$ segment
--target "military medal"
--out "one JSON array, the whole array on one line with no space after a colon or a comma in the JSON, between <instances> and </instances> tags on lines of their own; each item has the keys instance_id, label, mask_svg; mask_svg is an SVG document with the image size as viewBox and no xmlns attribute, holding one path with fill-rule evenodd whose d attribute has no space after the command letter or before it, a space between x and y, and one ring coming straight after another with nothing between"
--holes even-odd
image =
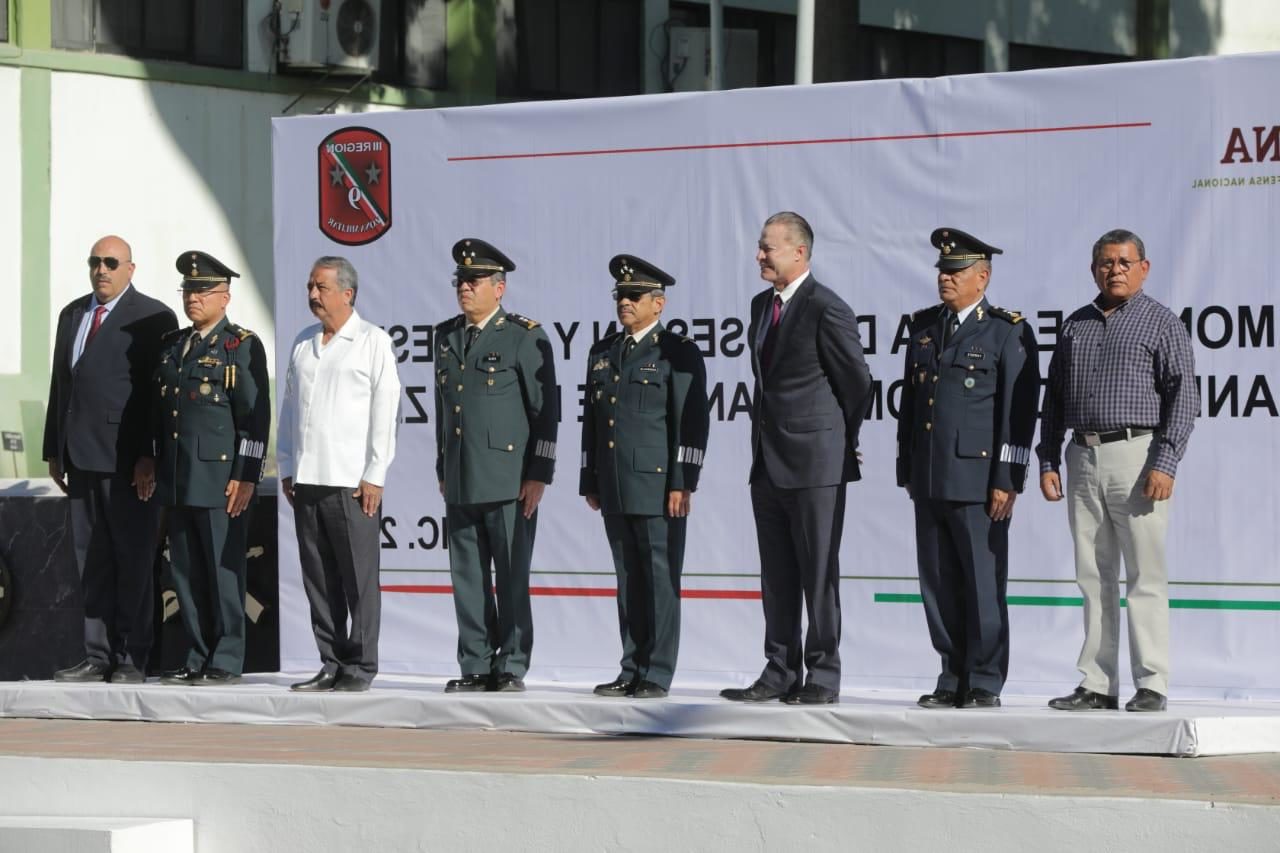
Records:
<instances>
[{"instance_id":1,"label":"military medal","mask_svg":"<svg viewBox=\"0 0 1280 853\"><path fill-rule=\"evenodd\" d=\"M963 384L966 389L972 389L975 385L975 379L972 377L966 377Z\"/></svg>"},{"instance_id":2,"label":"military medal","mask_svg":"<svg viewBox=\"0 0 1280 853\"><path fill-rule=\"evenodd\" d=\"M207 382L202 382L199 388L200 394L205 396L209 395L212 391L212 386Z\"/></svg>"},{"instance_id":3,"label":"military medal","mask_svg":"<svg viewBox=\"0 0 1280 853\"><path fill-rule=\"evenodd\" d=\"M926 335L926 336L918 340L918 344L923 347L924 346L928 346L932 341L931 336Z\"/></svg>"}]
</instances>

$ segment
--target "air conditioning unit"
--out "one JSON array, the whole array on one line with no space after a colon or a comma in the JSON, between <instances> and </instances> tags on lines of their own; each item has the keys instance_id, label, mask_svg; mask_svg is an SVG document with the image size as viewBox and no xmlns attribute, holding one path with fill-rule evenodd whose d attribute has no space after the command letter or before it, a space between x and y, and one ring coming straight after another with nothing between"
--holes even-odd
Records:
<instances>
[{"instance_id":1,"label":"air conditioning unit","mask_svg":"<svg viewBox=\"0 0 1280 853\"><path fill-rule=\"evenodd\" d=\"M280 12L279 30L282 41L279 63L292 68L324 69L336 72L362 73L377 69L381 0L282 0Z\"/></svg>"}]
</instances>

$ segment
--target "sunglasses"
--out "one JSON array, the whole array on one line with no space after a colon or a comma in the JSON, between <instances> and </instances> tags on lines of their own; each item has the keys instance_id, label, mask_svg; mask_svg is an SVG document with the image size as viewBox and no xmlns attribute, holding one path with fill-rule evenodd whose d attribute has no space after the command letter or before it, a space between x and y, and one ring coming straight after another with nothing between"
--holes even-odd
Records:
<instances>
[{"instance_id":1,"label":"sunglasses","mask_svg":"<svg viewBox=\"0 0 1280 853\"><path fill-rule=\"evenodd\" d=\"M97 256L89 256L87 260L89 269L96 270L99 265L103 265L110 271L114 271L119 267L122 262L120 259L108 256L101 257Z\"/></svg>"}]
</instances>

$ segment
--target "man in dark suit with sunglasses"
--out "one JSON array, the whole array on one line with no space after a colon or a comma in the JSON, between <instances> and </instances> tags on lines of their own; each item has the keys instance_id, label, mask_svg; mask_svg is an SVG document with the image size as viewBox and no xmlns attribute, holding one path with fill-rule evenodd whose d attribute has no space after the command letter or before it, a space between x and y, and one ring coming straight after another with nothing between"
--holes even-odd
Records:
<instances>
[{"instance_id":1,"label":"man in dark suit with sunglasses","mask_svg":"<svg viewBox=\"0 0 1280 853\"><path fill-rule=\"evenodd\" d=\"M162 335L178 327L174 313L160 302L139 292L130 282L135 268L128 243L116 236L106 236L95 243L87 260L92 294L74 300L59 313L43 445L50 477L70 498L72 540L82 588L84 610L85 660L55 674L56 681L136 683L143 681L153 636L153 567L160 507L146 502L154 488L154 455L145 394L158 361Z\"/></svg>"}]
</instances>

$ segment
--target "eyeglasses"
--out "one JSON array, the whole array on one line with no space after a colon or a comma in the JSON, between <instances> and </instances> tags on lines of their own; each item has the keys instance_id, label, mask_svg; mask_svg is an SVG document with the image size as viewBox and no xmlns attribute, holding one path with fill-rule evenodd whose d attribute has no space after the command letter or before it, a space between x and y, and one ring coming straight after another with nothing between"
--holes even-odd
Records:
<instances>
[{"instance_id":1,"label":"eyeglasses","mask_svg":"<svg viewBox=\"0 0 1280 853\"><path fill-rule=\"evenodd\" d=\"M105 266L109 271L114 271L123 263L128 263L117 258L109 256L88 256L87 263L90 270L96 270L101 265Z\"/></svg>"},{"instance_id":2,"label":"eyeglasses","mask_svg":"<svg viewBox=\"0 0 1280 853\"><path fill-rule=\"evenodd\" d=\"M1127 272L1135 265L1141 264L1143 259L1133 260L1125 258L1108 259L1097 262L1097 269L1108 272L1118 266L1121 271Z\"/></svg>"},{"instance_id":3,"label":"eyeglasses","mask_svg":"<svg viewBox=\"0 0 1280 853\"><path fill-rule=\"evenodd\" d=\"M643 290L634 289L614 288L611 293L612 299L616 302L626 300L633 302L638 302L647 294L657 292L645 289Z\"/></svg>"},{"instance_id":4,"label":"eyeglasses","mask_svg":"<svg viewBox=\"0 0 1280 853\"><path fill-rule=\"evenodd\" d=\"M229 289L216 289L204 291L191 290L186 288L180 288L179 292L183 294L184 298L188 296L194 297L202 301L209 296L215 294L222 294L229 293Z\"/></svg>"},{"instance_id":5,"label":"eyeglasses","mask_svg":"<svg viewBox=\"0 0 1280 853\"><path fill-rule=\"evenodd\" d=\"M465 285L469 285L473 290L485 283L490 283L492 280L492 276L482 276L484 277L466 278L460 278L456 277L451 280L452 286L456 289L460 289Z\"/></svg>"}]
</instances>

